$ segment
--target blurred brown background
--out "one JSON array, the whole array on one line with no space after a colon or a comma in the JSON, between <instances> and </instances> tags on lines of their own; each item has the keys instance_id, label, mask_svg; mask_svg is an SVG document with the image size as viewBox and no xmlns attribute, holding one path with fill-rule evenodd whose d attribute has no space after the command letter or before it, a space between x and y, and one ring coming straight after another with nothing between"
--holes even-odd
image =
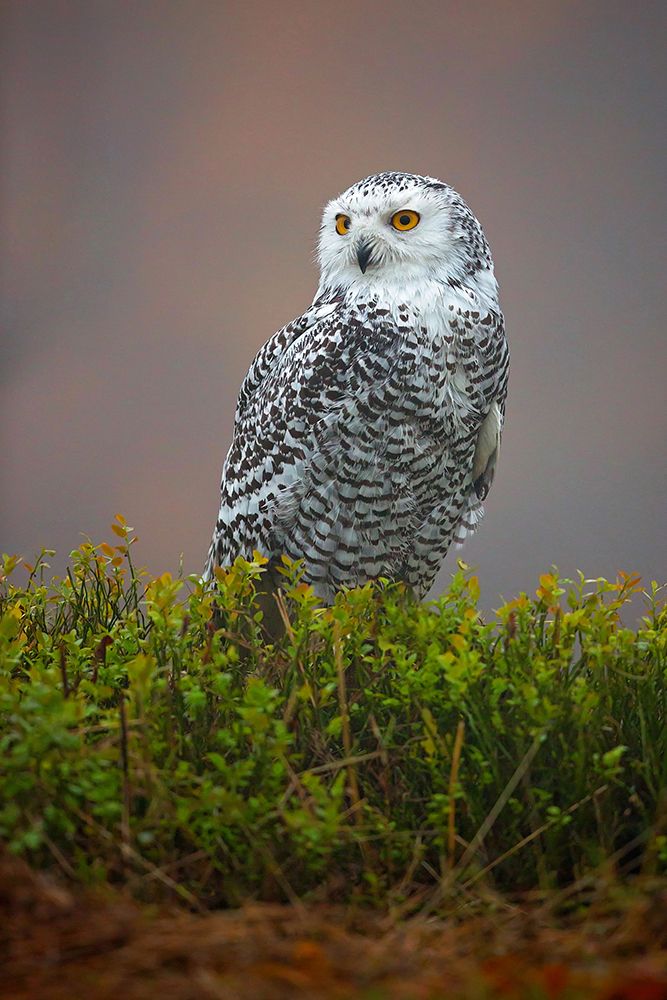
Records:
<instances>
[{"instance_id":1,"label":"blurred brown background","mask_svg":"<svg viewBox=\"0 0 667 1000\"><path fill-rule=\"evenodd\" d=\"M115 512L122 511L141 536L139 558L153 571L201 568L217 508L218 480L232 425L236 391L254 353L270 334L309 304L316 285L313 250L322 203L352 182L376 170L400 169L437 175L458 188L481 220L494 252L512 350L509 410L503 453L485 524L462 554L480 570L486 606L533 583L554 562L567 573L613 574L620 568L665 579L666 567L664 225L665 191L660 144L664 92L665 4L646 2L416 2L228 3L203 0L11 0L2 5L2 288L0 548L29 555L45 545L59 549L58 568L84 532L101 541Z\"/></svg>"}]
</instances>

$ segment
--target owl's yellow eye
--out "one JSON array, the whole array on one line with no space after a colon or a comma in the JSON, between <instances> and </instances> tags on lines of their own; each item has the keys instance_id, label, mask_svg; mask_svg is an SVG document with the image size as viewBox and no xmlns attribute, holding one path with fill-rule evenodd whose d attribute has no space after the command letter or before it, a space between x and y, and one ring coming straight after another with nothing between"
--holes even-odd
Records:
<instances>
[{"instance_id":1,"label":"owl's yellow eye","mask_svg":"<svg viewBox=\"0 0 667 1000\"><path fill-rule=\"evenodd\" d=\"M391 223L394 228L399 231L408 231L415 228L418 224L420 220L420 216L417 212L410 210L400 210L393 215L391 219Z\"/></svg>"},{"instance_id":2,"label":"owl's yellow eye","mask_svg":"<svg viewBox=\"0 0 667 1000\"><path fill-rule=\"evenodd\" d=\"M350 218L346 215L342 214L338 214L336 217L335 226L336 230L339 235L346 235L350 228L351 222Z\"/></svg>"}]
</instances>

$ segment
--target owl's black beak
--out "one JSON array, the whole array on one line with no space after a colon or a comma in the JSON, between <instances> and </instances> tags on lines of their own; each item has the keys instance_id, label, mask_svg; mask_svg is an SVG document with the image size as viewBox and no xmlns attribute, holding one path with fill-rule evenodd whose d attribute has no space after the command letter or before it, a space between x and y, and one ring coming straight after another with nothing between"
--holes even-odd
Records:
<instances>
[{"instance_id":1,"label":"owl's black beak","mask_svg":"<svg viewBox=\"0 0 667 1000\"><path fill-rule=\"evenodd\" d=\"M365 273L371 258L372 250L372 244L369 242L361 242L357 248L357 258L360 269L362 273Z\"/></svg>"}]
</instances>

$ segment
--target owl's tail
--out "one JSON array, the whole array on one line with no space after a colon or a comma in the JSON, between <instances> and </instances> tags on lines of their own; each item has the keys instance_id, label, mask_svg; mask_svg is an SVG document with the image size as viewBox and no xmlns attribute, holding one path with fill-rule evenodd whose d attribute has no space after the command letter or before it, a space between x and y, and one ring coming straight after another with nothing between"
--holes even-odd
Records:
<instances>
[{"instance_id":1,"label":"owl's tail","mask_svg":"<svg viewBox=\"0 0 667 1000\"><path fill-rule=\"evenodd\" d=\"M474 533L484 517L485 510L482 502L473 490L469 497L468 504L464 509L459 521L456 526L453 538L455 546L459 548L463 545L468 536Z\"/></svg>"}]
</instances>

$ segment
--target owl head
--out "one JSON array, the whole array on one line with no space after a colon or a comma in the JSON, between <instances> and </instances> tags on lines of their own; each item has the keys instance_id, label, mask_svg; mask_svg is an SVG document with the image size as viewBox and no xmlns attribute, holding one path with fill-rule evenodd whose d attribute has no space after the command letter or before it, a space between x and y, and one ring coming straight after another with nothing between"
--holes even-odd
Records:
<instances>
[{"instance_id":1,"label":"owl head","mask_svg":"<svg viewBox=\"0 0 667 1000\"><path fill-rule=\"evenodd\" d=\"M480 270L492 271L491 255L480 225L462 198L448 185L434 178L399 172L385 172L370 176L356 183L326 205L323 214L318 245L318 256L321 272L321 288L359 288L365 291L397 283L404 285L429 279L440 282L460 281Z\"/></svg>"}]
</instances>

